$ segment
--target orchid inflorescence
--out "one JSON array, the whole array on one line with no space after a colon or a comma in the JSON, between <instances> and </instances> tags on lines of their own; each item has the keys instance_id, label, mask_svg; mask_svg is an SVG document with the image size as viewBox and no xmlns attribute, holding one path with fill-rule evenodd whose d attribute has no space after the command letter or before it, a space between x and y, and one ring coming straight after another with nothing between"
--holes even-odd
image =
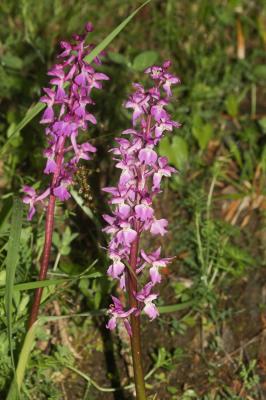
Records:
<instances>
[{"instance_id":1,"label":"orchid inflorescence","mask_svg":"<svg viewBox=\"0 0 266 400\"><path fill-rule=\"evenodd\" d=\"M23 190L26 194L23 199L24 203L29 204L29 208L28 219L32 219L35 212L35 206L37 202L43 203L48 196L52 195L61 200L67 200L70 196L68 188L73 182L73 176L77 169L77 165L80 159L89 160L90 154L95 152L97 149L88 142L80 144L76 141L80 130L85 131L88 127L88 123L97 124L95 116L86 110L87 105L93 105L94 103L91 97L92 88L101 89L103 80L109 80L108 76L100 72L95 72L94 68L86 62L84 58L91 52L94 46L85 44L85 40L88 33L92 31L93 27L91 23L87 23L85 27L86 32L82 35L73 34L73 44L63 40L60 44L63 51L57 56L62 62L54 65L47 74L53 78L49 81L52 87L43 89L46 94L39 100L47 105L40 122L46 125L46 134L48 138L48 146L44 152L47 162L44 171L45 174L53 174L52 182L49 187L40 194L36 193L35 189L29 186L24 186ZM94 64L101 64L100 57L95 57Z\"/></svg>"},{"instance_id":2,"label":"orchid inflorescence","mask_svg":"<svg viewBox=\"0 0 266 400\"><path fill-rule=\"evenodd\" d=\"M133 84L134 92L125 103L125 108L132 109L132 127L122 132L124 137L116 138L117 147L111 149L117 167L121 172L117 186L102 189L111 195L112 211L110 215L104 214L103 218L108 224L103 230L111 236L108 248L108 254L112 262L107 271L110 277L119 281L121 290L127 292L127 302L125 306L119 298L112 296L113 303L109 310L110 318L106 327L114 330L119 320L123 321L130 337L136 394L138 400L146 400L144 373L142 362L140 332L140 315L142 311L152 320L160 314L154 302L158 296L154 291L155 285L161 282L161 269L167 266L174 258L161 256L161 247L150 253L145 251L142 247L141 239L144 232L164 236L167 232L168 220L156 218L153 201L155 196L161 192L162 177L169 177L177 171L169 165L167 157L158 156L156 148L167 131L171 132L181 124L172 120L167 107L172 96L171 86L180 83L179 78L169 73L170 61L165 61L162 66L152 66L145 71L154 83L147 90L139 83ZM87 34L93 30L92 23L86 23L85 33L81 35L73 35L73 43L64 41L60 43L63 50L58 56L61 61L53 66L47 73L51 76L49 88L44 88L44 94L40 100L46 107L40 122L46 126L45 130L48 145L43 154L48 159L43 173L52 175L49 186L41 193L37 193L33 187L25 186L23 202L29 205L28 220L32 219L35 212L36 203L47 204L44 242L38 280L42 281L46 279L51 255L56 199L63 201L70 197L69 186L73 183L80 159L90 160L91 156L97 149L88 142L80 143L79 132L88 130L88 123L97 124L95 116L87 110L87 106L94 104L91 94L93 88L102 89L102 81L110 79L105 73L98 72L86 61L88 54L95 64L101 64L99 57L94 55L98 49L93 53L94 46L85 44ZM43 292L43 288L41 284L35 291L28 322L28 329L32 327L37 320Z\"/></svg>"},{"instance_id":3,"label":"orchid inflorescence","mask_svg":"<svg viewBox=\"0 0 266 400\"><path fill-rule=\"evenodd\" d=\"M134 274L139 284L148 274L148 282L133 294L136 300L137 307L129 307L125 309L120 300L112 295L113 303L109 311L110 317L107 327L112 330L116 327L117 319L122 319L130 336L131 329L128 317L132 314L138 316L143 310L151 320L158 316L158 311L154 303L159 294L153 292L154 286L161 281L160 269L168 265L172 258L161 258L161 247L148 255L142 248L136 258L136 265L130 265L130 255L133 244L138 246L141 235L144 231L148 231L153 235L165 235L168 223L167 219L156 219L153 204L153 199L160 191L162 177L170 177L176 170L169 165L166 157L159 157L155 150L166 131L171 131L181 125L177 122L173 121L169 113L165 108L168 104L172 95L171 86L180 83L179 78L169 73L170 61L165 61L162 66L152 66L145 71L153 81L153 86L147 90L139 83L132 84L135 91L125 104L126 108L133 109L132 122L133 127L122 132L129 138L116 138L117 147L112 150L116 163L116 167L122 170L117 187L106 187L102 190L112 195L110 204L114 206L113 214L102 216L109 225L103 229L111 236L108 251L112 263L108 269L107 274L111 277L119 280L121 289L126 291L128 284L128 274Z\"/></svg>"}]
</instances>

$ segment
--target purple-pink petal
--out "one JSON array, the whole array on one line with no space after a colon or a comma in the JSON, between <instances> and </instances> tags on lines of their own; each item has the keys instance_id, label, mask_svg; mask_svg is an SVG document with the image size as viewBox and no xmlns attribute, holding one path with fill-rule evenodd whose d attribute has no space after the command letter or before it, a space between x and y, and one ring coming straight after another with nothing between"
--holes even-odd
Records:
<instances>
[{"instance_id":1,"label":"purple-pink petal","mask_svg":"<svg viewBox=\"0 0 266 400\"><path fill-rule=\"evenodd\" d=\"M151 280L153 284L156 284L161 282L161 276L159 272L157 267L153 266L155 267L150 268L150 271L149 272Z\"/></svg>"},{"instance_id":2,"label":"purple-pink petal","mask_svg":"<svg viewBox=\"0 0 266 400\"><path fill-rule=\"evenodd\" d=\"M54 118L54 112L52 107L47 107L43 114L42 118L40 122L40 123L47 124L52 122Z\"/></svg>"},{"instance_id":3,"label":"purple-pink petal","mask_svg":"<svg viewBox=\"0 0 266 400\"><path fill-rule=\"evenodd\" d=\"M125 265L120 261L116 261L108 268L107 273L108 275L114 278L118 278L123 272L125 268Z\"/></svg>"},{"instance_id":4,"label":"purple-pink petal","mask_svg":"<svg viewBox=\"0 0 266 400\"><path fill-rule=\"evenodd\" d=\"M144 204L140 204L140 205L135 206L135 211L136 217L142 221L146 221L150 219L153 215L154 212L152 207L149 206Z\"/></svg>"},{"instance_id":5,"label":"purple-pink petal","mask_svg":"<svg viewBox=\"0 0 266 400\"><path fill-rule=\"evenodd\" d=\"M146 304L143 310L146 313L150 319L150 320L154 320L155 318L159 316L159 314L158 310L155 305L151 302L150 302Z\"/></svg>"},{"instance_id":6,"label":"purple-pink petal","mask_svg":"<svg viewBox=\"0 0 266 400\"><path fill-rule=\"evenodd\" d=\"M34 197L36 194L36 193L35 189L29 186L25 185L23 187L23 192L27 193L30 197Z\"/></svg>"},{"instance_id":7,"label":"purple-pink petal","mask_svg":"<svg viewBox=\"0 0 266 400\"><path fill-rule=\"evenodd\" d=\"M156 220L152 223L150 231L153 235L161 234L159 235L164 236L167 232L166 228L168 224L168 221L165 219L159 219L161 220Z\"/></svg>"},{"instance_id":8,"label":"purple-pink petal","mask_svg":"<svg viewBox=\"0 0 266 400\"><path fill-rule=\"evenodd\" d=\"M62 184L61 184L53 190L54 195L62 201L67 200L71 197L70 193L67 191L66 187Z\"/></svg>"},{"instance_id":9,"label":"purple-pink petal","mask_svg":"<svg viewBox=\"0 0 266 400\"><path fill-rule=\"evenodd\" d=\"M114 330L116 327L116 319L117 318L114 317L110 318L106 326L109 330Z\"/></svg>"},{"instance_id":10,"label":"purple-pink petal","mask_svg":"<svg viewBox=\"0 0 266 400\"><path fill-rule=\"evenodd\" d=\"M48 158L45 169L44 168L44 173L46 174L55 173L56 169L57 169L57 165L55 161L52 159Z\"/></svg>"},{"instance_id":11,"label":"purple-pink petal","mask_svg":"<svg viewBox=\"0 0 266 400\"><path fill-rule=\"evenodd\" d=\"M120 230L117 234L117 240L121 243L128 246L129 245L136 239L137 233L136 231L130 228L126 228L122 230Z\"/></svg>"},{"instance_id":12,"label":"purple-pink petal","mask_svg":"<svg viewBox=\"0 0 266 400\"><path fill-rule=\"evenodd\" d=\"M145 164L154 164L157 160L157 153L153 150L150 148L147 147L141 150L140 150L138 158L139 158L139 160Z\"/></svg>"},{"instance_id":13,"label":"purple-pink petal","mask_svg":"<svg viewBox=\"0 0 266 400\"><path fill-rule=\"evenodd\" d=\"M27 216L27 220L31 220L33 217L36 211L34 206L32 204L29 209L28 215Z\"/></svg>"}]
</instances>

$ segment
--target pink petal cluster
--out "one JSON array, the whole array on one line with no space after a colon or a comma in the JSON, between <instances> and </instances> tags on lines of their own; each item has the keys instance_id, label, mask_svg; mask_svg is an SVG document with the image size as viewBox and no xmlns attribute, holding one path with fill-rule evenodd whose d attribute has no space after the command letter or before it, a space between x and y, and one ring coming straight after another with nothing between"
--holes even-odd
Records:
<instances>
[{"instance_id":1,"label":"pink petal cluster","mask_svg":"<svg viewBox=\"0 0 266 400\"><path fill-rule=\"evenodd\" d=\"M166 108L172 95L171 86L180 83L179 78L169 73L170 62L166 61L162 66L152 66L145 71L153 81L153 86L147 90L139 83L133 85L135 90L124 106L133 110L132 117L132 123L133 127L123 132L125 137L116 139L117 146L112 150L117 167L121 170L119 181L117 187L109 187L102 189L111 195L112 215L102 215L108 225L104 229L111 237L108 249L109 256L112 262L108 269L107 274L111 277L119 281L121 289L126 290L127 270L130 260L130 253L133 242L140 239L142 232L149 232L153 235L159 235L164 236L167 232L168 221L164 219L157 219L153 207L153 199L160 191L162 177L169 177L177 171L168 164L167 158L158 156L156 148L166 131L171 131L181 125L173 120ZM161 247L150 254L146 254L144 250L140 250L135 271L139 283L145 281L144 287L134 294L138 307L126 310L118 299L112 296L114 304L110 306L110 312L111 318L107 326L111 330L115 328L118 317L123 320L130 335L131 331L128 316L133 313L138 316L142 310L152 320L158 316L158 311L154 303L158 295L153 292L154 286L161 281L161 269L171 262L172 258L161 258Z\"/></svg>"},{"instance_id":2,"label":"pink petal cluster","mask_svg":"<svg viewBox=\"0 0 266 400\"><path fill-rule=\"evenodd\" d=\"M107 75L96 71L93 67L86 62L84 58L93 50L94 46L90 44L85 44L87 34L93 30L92 23L87 23L85 27L85 33L82 35L73 34L73 43L63 41L60 43L62 51L58 56L60 62L52 67L48 72L50 79L51 88L43 88L44 94L39 101L46 104L46 108L42 116L41 123L47 125L46 130L48 145L44 152L44 156L47 160L44 173L53 175L50 187L44 190L42 194L37 195L34 189L27 186L23 188L26 195L23 199L24 203L29 204L28 220L32 218L35 212L35 206L37 202L42 202L51 194L63 201L68 199L70 195L68 188L73 182L73 175L76 171L78 163L80 159L89 160L92 152L93 154L97 149L88 142L82 143L78 143L78 135L80 131L86 131L88 128L88 123L95 124L97 123L95 116L87 110L87 106L94 104L91 95L92 89L102 89L102 81L109 79ZM99 57L95 57L94 64L101 64Z\"/></svg>"}]
</instances>

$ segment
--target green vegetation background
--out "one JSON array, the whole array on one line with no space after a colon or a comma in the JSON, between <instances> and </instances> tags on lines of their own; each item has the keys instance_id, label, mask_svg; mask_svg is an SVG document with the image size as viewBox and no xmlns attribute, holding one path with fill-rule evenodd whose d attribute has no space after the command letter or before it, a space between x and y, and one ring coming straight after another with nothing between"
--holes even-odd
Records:
<instances>
[{"instance_id":1,"label":"green vegetation background","mask_svg":"<svg viewBox=\"0 0 266 400\"><path fill-rule=\"evenodd\" d=\"M189 343L167 338L181 337L199 326L208 339L202 351L210 351L210 357L224 350L222 329L234 319L234 306L228 306L234 296L234 288L258 274L262 283L265 264L265 213L266 129L265 96L266 69L265 64L266 29L266 12L263 1L224 0L205 1L153 0L109 46L102 68L112 79L96 97L95 111L99 124L89 132L89 136L98 149L97 156L87 170L82 172L73 190L84 201L81 208L73 198L66 206L58 204L50 278L71 278L70 282L46 290L43 312L53 315L59 303L61 314L93 311L108 307L110 293L114 288L106 278L97 279L79 278L94 261L98 260L91 271L104 273L108 264L102 246L106 243L101 231L100 213L107 209L107 200L99 189L114 182L115 171L108 151L117 135L130 124L130 115L121 107L131 88L131 82L146 80L143 71L148 65L171 58L174 72L181 78L182 83L174 92L176 100L170 111L183 126L161 144L160 151L181 172L168 183L156 206L158 214L167 217L171 223L168 239L162 242L165 254L177 257L167 272L161 290L160 306L191 301L191 308L184 313L164 315L153 325L145 322L144 337L146 372L158 364L159 368L149 382L150 395L166 399L200 398L205 399L242 399L243 395L260 396L258 363L252 360L237 360L236 375L217 384L217 370L209 365L205 366L211 377L205 384L187 382L187 377L176 377L177 368L191 349ZM119 0L44 0L1 0L0 12L0 144L4 145L31 104L37 101L48 81L47 70L54 63L60 39L70 39L72 33L81 31L88 20L94 23L93 42L97 44L142 2ZM71 375L66 366L76 366L106 386L119 382L114 372L104 368L104 361L99 359L99 372L94 374L89 358L97 364L97 354L106 353L102 319L71 319L65 328L82 355L82 362L76 357L68 343L63 341L60 328L49 325L38 333L38 345L33 352L23 388L23 399L62 399L73 389L77 399L112 398L86 385L79 375ZM5 265L12 198L19 193L23 184L34 184L37 189L44 183L42 151L45 145L45 134L37 118L10 139L0 161L0 263L0 287L5 288ZM23 222L20 253L16 277L16 284L35 280L44 237L44 219L41 210L32 223ZM0 393L6 393L12 374L3 296L0 299ZM32 291L16 291L14 295L14 350L17 357L21 341L25 332L25 323ZM124 383L128 383L123 357L115 356ZM116 351L124 344L121 338L113 340ZM245 390L237 390L233 384L237 379ZM147 334L159 337L152 344L147 339ZM72 382L72 389L65 383L66 378ZM260 298L256 307L263 306Z\"/></svg>"}]
</instances>

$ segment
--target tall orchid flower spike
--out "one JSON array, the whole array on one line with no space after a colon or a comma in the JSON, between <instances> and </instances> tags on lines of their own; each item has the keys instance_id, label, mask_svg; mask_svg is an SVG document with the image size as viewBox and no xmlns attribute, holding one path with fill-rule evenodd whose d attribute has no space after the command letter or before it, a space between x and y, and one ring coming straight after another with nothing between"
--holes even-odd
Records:
<instances>
[{"instance_id":1,"label":"tall orchid flower spike","mask_svg":"<svg viewBox=\"0 0 266 400\"><path fill-rule=\"evenodd\" d=\"M76 171L78 163L80 159L89 160L93 152L97 151L95 147L88 143L78 144L77 139L80 131L87 131L89 123L96 124L96 118L87 110L87 106L94 104L91 95L92 89L102 89L102 81L110 79L106 74L96 72L94 68L83 59L91 52L93 46L84 44L87 34L93 30L91 23L87 23L85 29L86 34L80 35L73 35L73 43L62 41L60 44L63 51L58 57L60 63L56 64L48 71L48 75L52 77L50 80L51 87L43 89L45 94L39 100L47 105L40 122L47 126L45 131L48 141L48 146L44 152L44 157L48 159L43 173L52 175L51 183L48 191L44 190L43 195L37 195L31 196L30 208L28 219L32 218L35 204L43 200L50 195L55 197L62 201L67 200L70 196L68 189L73 182L73 176ZM24 190L27 194L22 201L29 203L28 197L29 193L29 187L25 186ZM98 56L94 61L96 65L100 63Z\"/></svg>"},{"instance_id":2,"label":"tall orchid flower spike","mask_svg":"<svg viewBox=\"0 0 266 400\"><path fill-rule=\"evenodd\" d=\"M166 61L162 66L152 66L145 71L154 83L150 88L146 89L139 83L133 85L134 92L125 103L126 108L132 109L132 127L122 133L128 138L116 138L117 147L112 150L117 167L121 172L117 186L102 189L111 195L112 215L103 215L108 227L103 229L111 236L108 251L111 262L107 272L109 276L120 281L120 287L128 293L128 304L124 305L113 298L114 304L110 306L109 313L111 317L107 327L113 331L120 320L124 322L131 339L131 343L137 399L146 399L141 357L140 334L140 315L142 311L152 320L159 315L158 310L154 302L159 295L153 292L154 286L161 282L160 270L172 261L172 258L161 258L161 247L148 255L141 247L140 240L144 232L148 232L152 235L164 236L167 232L168 220L156 218L153 203L154 197L161 192L161 185L163 177L169 177L177 171L169 165L166 157L160 157L157 152L157 146L166 133L172 132L174 128L179 128L180 124L172 119L167 109L172 93L171 87L180 82L179 78L169 73L170 61Z\"/></svg>"},{"instance_id":3,"label":"tall orchid flower spike","mask_svg":"<svg viewBox=\"0 0 266 400\"><path fill-rule=\"evenodd\" d=\"M51 175L50 185L39 194L32 187L24 186L25 195L22 202L29 204L28 220L31 220L35 212L36 203L47 203L45 241L39 279L45 279L47 271L51 249L55 204L56 199L64 201L70 197L69 188L72 184L74 175L77 170L77 165L80 159L90 160L92 154L96 152L96 148L89 143L78 143L79 132L88 130L89 124L97 124L95 116L87 110L89 106L94 104L91 95L93 89L102 89L102 81L110 79L107 75L95 71L95 69L85 61L85 57L91 52L94 46L85 44L86 36L93 30L92 23L87 23L85 27L85 33L81 35L73 34L73 42L62 41L60 44L63 51L58 56L58 62L48 71L51 87L43 89L44 93L40 100L47 105L40 122L46 126L45 131L47 139L47 147L44 151L44 156L47 160L44 170L45 174ZM37 317L42 291L41 287L36 290L30 317L29 326L33 324ZM94 60L95 65L102 63L97 56Z\"/></svg>"}]
</instances>

